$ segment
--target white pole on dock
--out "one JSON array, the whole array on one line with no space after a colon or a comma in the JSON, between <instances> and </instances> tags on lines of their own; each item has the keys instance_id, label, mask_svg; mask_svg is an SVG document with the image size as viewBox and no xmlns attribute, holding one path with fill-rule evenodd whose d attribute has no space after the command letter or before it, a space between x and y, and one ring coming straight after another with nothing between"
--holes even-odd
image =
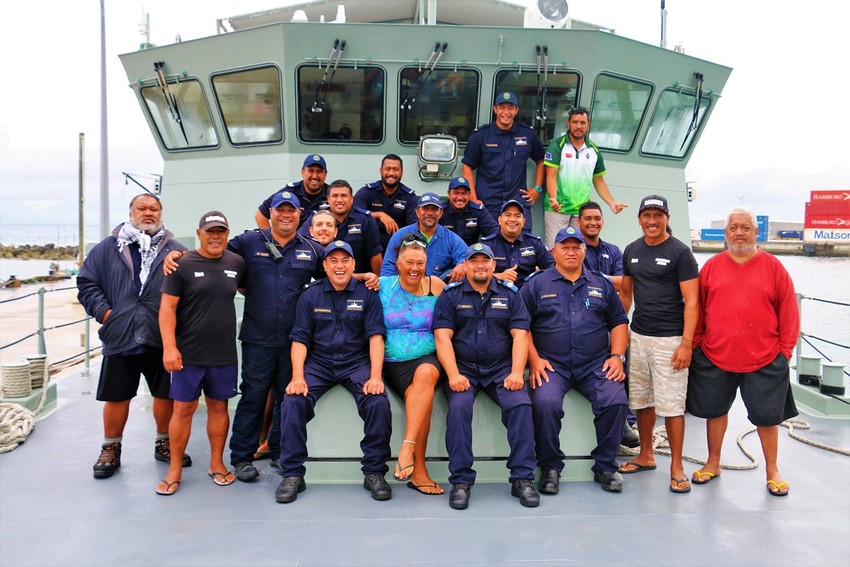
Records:
<instances>
[{"instance_id":1,"label":"white pole on dock","mask_svg":"<svg viewBox=\"0 0 850 567\"><path fill-rule=\"evenodd\" d=\"M84 212L84 172L85 166L84 159L85 133L79 133L79 150L78 197L79 201L78 206L78 220L79 226L77 263L78 269L82 267L84 256L85 247Z\"/></svg>"},{"instance_id":2,"label":"white pole on dock","mask_svg":"<svg viewBox=\"0 0 850 567\"><path fill-rule=\"evenodd\" d=\"M109 234L110 229L109 222L109 194L108 161L108 139L106 73L106 41L105 18L105 0L100 0L101 20L101 119L100 180L100 239L106 238Z\"/></svg>"}]
</instances>

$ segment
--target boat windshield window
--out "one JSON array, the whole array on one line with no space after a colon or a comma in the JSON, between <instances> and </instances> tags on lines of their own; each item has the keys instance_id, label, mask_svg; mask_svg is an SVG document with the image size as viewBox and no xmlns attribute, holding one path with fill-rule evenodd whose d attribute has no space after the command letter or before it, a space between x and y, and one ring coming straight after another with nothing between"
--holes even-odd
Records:
<instances>
[{"instance_id":1,"label":"boat windshield window","mask_svg":"<svg viewBox=\"0 0 850 567\"><path fill-rule=\"evenodd\" d=\"M385 71L378 66L338 67L325 73L325 66L303 65L297 69L298 89L298 131L300 140L306 142L339 143L361 142L366 143L379 143L383 141L384 113Z\"/></svg>"},{"instance_id":2,"label":"boat windshield window","mask_svg":"<svg viewBox=\"0 0 850 567\"><path fill-rule=\"evenodd\" d=\"M597 76L595 85L592 106L591 139L598 147L614 151L629 152L634 146L638 131L646 114L653 90L650 83L603 73Z\"/></svg>"},{"instance_id":3,"label":"boat windshield window","mask_svg":"<svg viewBox=\"0 0 850 567\"><path fill-rule=\"evenodd\" d=\"M141 87L141 93L149 114L166 149L173 150L205 148L218 146L218 139L200 83L194 79L187 79L176 82L169 82L166 89L156 85Z\"/></svg>"},{"instance_id":4,"label":"boat windshield window","mask_svg":"<svg viewBox=\"0 0 850 567\"><path fill-rule=\"evenodd\" d=\"M519 99L519 111L517 120L522 123L534 127L544 145L553 138L566 133L567 112L576 105L576 99L580 84L580 75L575 72L560 72L556 74L550 71L547 78L541 73L539 80L535 69L520 72L513 70L504 70L496 73L494 93L505 91L515 92Z\"/></svg>"},{"instance_id":5,"label":"boat windshield window","mask_svg":"<svg viewBox=\"0 0 850 567\"><path fill-rule=\"evenodd\" d=\"M398 101L399 115L399 138L402 143L418 143L420 136L427 134L445 134L455 136L459 143L465 143L475 128L480 85L480 75L478 71L470 69L435 68L432 72L418 66L402 67L399 79L400 88Z\"/></svg>"},{"instance_id":6,"label":"boat windshield window","mask_svg":"<svg viewBox=\"0 0 850 567\"><path fill-rule=\"evenodd\" d=\"M239 145L282 142L282 134L280 86L280 73L276 66L265 67L221 74L212 77L212 83L216 101L219 107L229 141L234 145Z\"/></svg>"},{"instance_id":7,"label":"boat windshield window","mask_svg":"<svg viewBox=\"0 0 850 567\"><path fill-rule=\"evenodd\" d=\"M683 92L679 89L666 89L662 93L650 123L649 129L641 149L642 154L676 158L682 158L687 154L703 124L711 101L709 97L701 96L695 128L691 129L694 114L695 98L695 93Z\"/></svg>"}]
</instances>

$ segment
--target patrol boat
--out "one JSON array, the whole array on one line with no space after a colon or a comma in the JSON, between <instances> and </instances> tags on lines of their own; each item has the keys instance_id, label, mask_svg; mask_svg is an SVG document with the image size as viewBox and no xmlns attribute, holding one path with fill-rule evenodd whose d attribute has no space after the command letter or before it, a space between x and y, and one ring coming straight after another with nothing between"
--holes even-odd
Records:
<instances>
[{"instance_id":1,"label":"patrol boat","mask_svg":"<svg viewBox=\"0 0 850 567\"><path fill-rule=\"evenodd\" d=\"M653 192L668 198L675 232L688 234L688 195L684 170L716 106L731 68L621 37L608 30L569 19L564 0L538 0L526 6L504 0L321 0L220 20L218 35L121 55L128 81L164 160L161 194L168 200L168 228L193 247L196 217L212 207L226 212L235 232L252 227L256 204L289 181L296 180L305 155L322 154L328 161L330 178L346 178L354 188L375 180L381 156L395 152L406 160L405 185L443 194L474 127L490 122L494 94L509 89L520 97L520 120L535 127L544 143L564 133L567 110L578 105L591 109L591 139L603 150L611 192L635 211L640 198ZM311 425L306 492L285 508L273 501L278 475L261 461L259 481L217 488L206 476L207 443L200 414L188 450L197 463L184 472L180 493L166 500L153 493L166 468L151 456L151 398L143 395L133 400L120 471L108 481L92 480L91 468L101 436L100 404L93 399L99 365L89 374L76 370L60 379L60 409L43 421L26 443L0 460L0 562L5 565L246 565L395 565L586 564L843 565L850 556L850 461L845 457L783 438L779 458L793 494L776 499L765 492L763 471L725 471L722 478L685 496L669 494L666 457L658 456L659 472L627 476L623 494L609 494L588 480L594 428L587 402L571 393L566 400L562 447L567 455L566 480L558 496L543 497L539 508L523 509L508 493L505 432L494 404L481 395L476 403L474 426L477 480L467 512L450 510L446 496L424 496L395 483L393 500L376 503L358 485L360 423L348 393L337 387L322 397ZM437 394L429 444L429 469L446 489L445 401ZM822 445L850 447L848 422L804 416ZM605 238L621 246L636 238L633 215L607 215ZM704 426L688 416L685 454L705 456ZM393 394L393 451L400 446L403 418L402 402ZM737 404L730 415L730 436L748 428L744 409ZM747 465L727 437L723 462ZM751 436L743 443L758 455L757 442ZM535 207L536 227L543 227L540 204Z\"/></svg>"}]
</instances>

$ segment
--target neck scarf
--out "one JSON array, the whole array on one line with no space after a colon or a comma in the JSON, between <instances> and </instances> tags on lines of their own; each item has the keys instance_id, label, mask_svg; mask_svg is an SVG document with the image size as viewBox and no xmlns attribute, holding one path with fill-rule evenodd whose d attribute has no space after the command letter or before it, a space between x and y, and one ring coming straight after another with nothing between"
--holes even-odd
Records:
<instances>
[{"instance_id":1,"label":"neck scarf","mask_svg":"<svg viewBox=\"0 0 850 567\"><path fill-rule=\"evenodd\" d=\"M128 220L123 225L118 233L117 238L119 252L123 252L124 246L133 243L138 243L141 257L140 280L141 284L140 295L142 291L150 273L150 269L157 254L158 247L165 235L165 229L162 225L159 230L152 236L134 227L132 223Z\"/></svg>"}]
</instances>

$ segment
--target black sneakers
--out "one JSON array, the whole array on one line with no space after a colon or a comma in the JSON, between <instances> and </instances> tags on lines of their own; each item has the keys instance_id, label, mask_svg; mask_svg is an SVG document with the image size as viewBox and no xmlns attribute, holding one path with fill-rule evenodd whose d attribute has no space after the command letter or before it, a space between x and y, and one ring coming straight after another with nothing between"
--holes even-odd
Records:
<instances>
[{"instance_id":1,"label":"black sneakers","mask_svg":"<svg viewBox=\"0 0 850 567\"><path fill-rule=\"evenodd\" d=\"M171 454L169 437L156 439L154 455L155 460L163 462L170 462ZM182 465L184 468L192 466L192 462L191 458L188 454L184 453L182 461Z\"/></svg>"},{"instance_id":2,"label":"black sneakers","mask_svg":"<svg viewBox=\"0 0 850 567\"><path fill-rule=\"evenodd\" d=\"M102 443L102 450L98 459L93 467L93 476L98 479L111 477L120 466L120 462L122 446L121 442Z\"/></svg>"}]
</instances>

